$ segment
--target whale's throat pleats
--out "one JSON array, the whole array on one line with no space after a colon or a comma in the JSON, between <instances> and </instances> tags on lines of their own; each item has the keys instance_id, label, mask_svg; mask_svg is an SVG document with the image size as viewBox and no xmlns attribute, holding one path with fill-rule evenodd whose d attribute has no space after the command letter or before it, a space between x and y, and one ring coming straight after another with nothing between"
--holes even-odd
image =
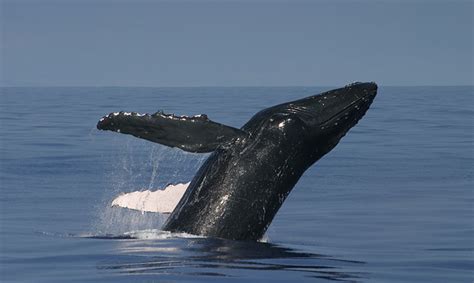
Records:
<instances>
[{"instance_id":1,"label":"whale's throat pleats","mask_svg":"<svg viewBox=\"0 0 474 283\"><path fill-rule=\"evenodd\" d=\"M158 112L154 114L140 114L132 112L116 112L103 117L97 124L97 128L101 130L108 130L131 135L157 143L171 147L176 147L189 152L202 153L214 151L219 146L225 146L225 144L247 136L244 131L228 126L211 121L206 115L186 116L177 116Z\"/></svg>"}]
</instances>

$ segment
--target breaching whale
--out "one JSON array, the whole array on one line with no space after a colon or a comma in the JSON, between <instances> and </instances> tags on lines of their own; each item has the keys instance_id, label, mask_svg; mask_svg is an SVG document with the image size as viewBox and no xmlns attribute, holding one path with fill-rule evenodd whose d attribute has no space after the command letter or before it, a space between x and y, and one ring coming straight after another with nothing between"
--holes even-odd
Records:
<instances>
[{"instance_id":1,"label":"breaching whale","mask_svg":"<svg viewBox=\"0 0 474 283\"><path fill-rule=\"evenodd\" d=\"M177 116L160 112L153 114L140 114L132 112L118 112L102 117L97 125L97 129L114 131L131 135L167 146L176 147L189 152L201 153L212 152L193 178L186 191L162 228L163 230L237 240L257 240L262 237L278 210L305 170L336 146L340 140L365 114L377 94L377 85L373 83L354 83L344 87L264 109L253 116L242 128L238 129L211 121L206 115L189 116Z\"/></svg>"}]
</instances>

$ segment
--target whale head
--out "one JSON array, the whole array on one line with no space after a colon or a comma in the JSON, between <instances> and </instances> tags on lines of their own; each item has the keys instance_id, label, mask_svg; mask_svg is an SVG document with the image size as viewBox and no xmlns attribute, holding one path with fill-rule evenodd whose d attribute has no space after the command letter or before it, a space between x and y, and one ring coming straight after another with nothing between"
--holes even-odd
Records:
<instances>
[{"instance_id":1,"label":"whale head","mask_svg":"<svg viewBox=\"0 0 474 283\"><path fill-rule=\"evenodd\" d=\"M255 121L265 121L267 130L283 133L283 136L298 136L297 142L304 141L304 145L314 149L311 155L311 163L316 161L335 147L342 137L363 117L373 101L377 93L377 86L374 82L364 83L356 82L343 87L301 99L277 105L263 110L258 113L243 127L245 130L258 132L262 124ZM279 140L275 136L271 136L272 139Z\"/></svg>"},{"instance_id":2,"label":"whale head","mask_svg":"<svg viewBox=\"0 0 474 283\"><path fill-rule=\"evenodd\" d=\"M347 86L304 99L301 104L304 109L311 112L309 116L305 113L301 113L300 118L306 122L311 132L310 139L316 144L316 155L320 157L330 151L351 128L355 126L364 115L372 103L377 93L377 86L374 82L366 83L361 83L357 82Z\"/></svg>"}]
</instances>

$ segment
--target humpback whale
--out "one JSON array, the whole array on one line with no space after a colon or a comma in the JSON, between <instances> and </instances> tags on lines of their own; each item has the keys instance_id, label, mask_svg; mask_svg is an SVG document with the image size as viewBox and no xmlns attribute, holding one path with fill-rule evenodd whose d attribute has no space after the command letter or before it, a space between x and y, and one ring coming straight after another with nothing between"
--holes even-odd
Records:
<instances>
[{"instance_id":1,"label":"humpback whale","mask_svg":"<svg viewBox=\"0 0 474 283\"><path fill-rule=\"evenodd\" d=\"M188 116L177 116L160 112L152 114L140 114L133 112L115 112L101 118L97 125L98 129L119 132L171 147L176 147L188 152L201 153L212 152L200 168L162 228L163 230L236 240L257 240L261 238L286 198L306 169L335 147L341 139L364 115L376 96L378 86L374 83L358 83L267 108L257 113L244 125L239 129L211 121L206 115Z\"/></svg>"}]
</instances>

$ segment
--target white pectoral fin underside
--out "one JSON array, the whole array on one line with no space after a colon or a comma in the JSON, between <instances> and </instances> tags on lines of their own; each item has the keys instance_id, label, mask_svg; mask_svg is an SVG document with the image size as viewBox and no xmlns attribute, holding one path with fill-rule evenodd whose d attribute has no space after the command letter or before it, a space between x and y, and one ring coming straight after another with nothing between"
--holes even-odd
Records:
<instances>
[{"instance_id":1,"label":"white pectoral fin underside","mask_svg":"<svg viewBox=\"0 0 474 283\"><path fill-rule=\"evenodd\" d=\"M148 190L142 191L138 191L122 194L115 198L112 202L111 206L126 208L146 212L171 213L174 209L182 197L187 188L190 183L169 185L165 189L153 191Z\"/></svg>"}]
</instances>

